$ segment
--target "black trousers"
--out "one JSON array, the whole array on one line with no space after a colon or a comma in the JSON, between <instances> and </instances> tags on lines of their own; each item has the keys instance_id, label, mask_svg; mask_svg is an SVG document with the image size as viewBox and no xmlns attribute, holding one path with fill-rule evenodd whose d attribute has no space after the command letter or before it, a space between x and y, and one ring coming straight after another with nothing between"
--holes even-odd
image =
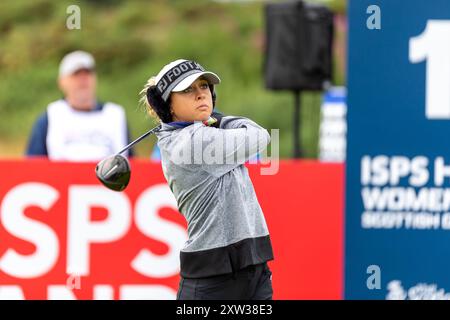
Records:
<instances>
[{"instance_id":1,"label":"black trousers","mask_svg":"<svg viewBox=\"0 0 450 320\"><path fill-rule=\"evenodd\" d=\"M177 296L177 300L271 300L273 295L272 282L272 274L267 264L252 265L233 273L210 277L193 279L181 278Z\"/></svg>"}]
</instances>

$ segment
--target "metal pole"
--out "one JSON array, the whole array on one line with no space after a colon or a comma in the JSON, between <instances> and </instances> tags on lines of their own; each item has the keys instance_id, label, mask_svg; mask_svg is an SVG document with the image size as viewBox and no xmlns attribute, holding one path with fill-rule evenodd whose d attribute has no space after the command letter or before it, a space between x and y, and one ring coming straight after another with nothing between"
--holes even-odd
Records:
<instances>
[{"instance_id":1,"label":"metal pole","mask_svg":"<svg viewBox=\"0 0 450 320\"><path fill-rule=\"evenodd\" d=\"M299 89L298 91L294 91L295 102L294 109L293 126L293 130L294 138L293 136L294 148L294 153L293 157L296 158L301 158L302 156L300 133L301 105L301 93Z\"/></svg>"}]
</instances>

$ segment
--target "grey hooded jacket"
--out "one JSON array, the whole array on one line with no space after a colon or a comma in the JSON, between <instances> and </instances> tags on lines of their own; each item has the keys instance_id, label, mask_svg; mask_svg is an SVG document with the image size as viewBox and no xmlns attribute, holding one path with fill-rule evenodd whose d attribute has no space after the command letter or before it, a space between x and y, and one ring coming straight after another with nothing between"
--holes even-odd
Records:
<instances>
[{"instance_id":1,"label":"grey hooded jacket","mask_svg":"<svg viewBox=\"0 0 450 320\"><path fill-rule=\"evenodd\" d=\"M188 240L181 252L181 275L186 278L198 278L234 272L249 265L263 263L274 258L268 229L252 183L244 163L265 149L270 141L270 136L266 130L254 122L244 117L225 116L221 120L219 128L209 127L200 122L186 125L180 125L176 123L163 123L160 131L156 133L160 150L163 173L177 201L179 210L188 222Z\"/></svg>"}]
</instances>

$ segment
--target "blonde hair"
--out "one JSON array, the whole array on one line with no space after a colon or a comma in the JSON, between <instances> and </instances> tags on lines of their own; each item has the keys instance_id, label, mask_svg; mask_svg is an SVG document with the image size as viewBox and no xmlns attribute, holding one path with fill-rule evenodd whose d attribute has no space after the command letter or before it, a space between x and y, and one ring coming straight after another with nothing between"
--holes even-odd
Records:
<instances>
[{"instance_id":1,"label":"blonde hair","mask_svg":"<svg viewBox=\"0 0 450 320\"><path fill-rule=\"evenodd\" d=\"M158 122L162 121L161 120L150 104L147 97L147 90L152 86L156 85L156 77L152 75L147 81L143 88L140 92L139 95L140 97L139 102L145 109L148 115Z\"/></svg>"}]
</instances>

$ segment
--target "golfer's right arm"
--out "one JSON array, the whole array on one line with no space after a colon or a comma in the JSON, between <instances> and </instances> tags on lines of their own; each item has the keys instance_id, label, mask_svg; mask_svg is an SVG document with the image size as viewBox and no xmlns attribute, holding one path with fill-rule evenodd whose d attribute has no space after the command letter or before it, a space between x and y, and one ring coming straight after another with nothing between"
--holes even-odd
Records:
<instances>
[{"instance_id":1,"label":"golfer's right arm","mask_svg":"<svg viewBox=\"0 0 450 320\"><path fill-rule=\"evenodd\" d=\"M267 130L257 124L252 120L242 117L225 116L221 119L220 128L203 127L204 134L210 138L203 142L203 151L208 148L211 152L213 148L216 153L214 159L220 160L220 163L215 163L209 164L204 162L203 169L213 175L220 176L230 171L236 167L243 164L251 158L264 150L270 142L270 136Z\"/></svg>"}]
</instances>

